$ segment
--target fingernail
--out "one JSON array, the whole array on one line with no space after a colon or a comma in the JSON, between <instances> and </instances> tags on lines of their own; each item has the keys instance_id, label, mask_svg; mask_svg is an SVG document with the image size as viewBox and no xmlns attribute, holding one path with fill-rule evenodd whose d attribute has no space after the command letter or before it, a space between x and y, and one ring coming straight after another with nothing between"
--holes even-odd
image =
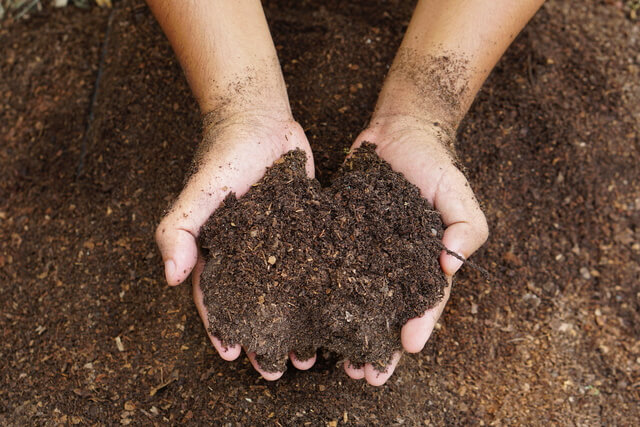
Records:
<instances>
[{"instance_id":1,"label":"fingernail","mask_svg":"<svg viewBox=\"0 0 640 427\"><path fill-rule=\"evenodd\" d=\"M447 254L445 273L450 276L452 276L460 269L464 262L445 251L446 256ZM450 251L455 253L459 255L460 257L465 258L459 252L458 250L449 249Z\"/></svg>"},{"instance_id":2,"label":"fingernail","mask_svg":"<svg viewBox=\"0 0 640 427\"><path fill-rule=\"evenodd\" d=\"M170 260L165 261L165 275L168 283L169 282L170 282L173 277L174 273L175 275L176 267L175 263L172 259L168 259Z\"/></svg>"}]
</instances>

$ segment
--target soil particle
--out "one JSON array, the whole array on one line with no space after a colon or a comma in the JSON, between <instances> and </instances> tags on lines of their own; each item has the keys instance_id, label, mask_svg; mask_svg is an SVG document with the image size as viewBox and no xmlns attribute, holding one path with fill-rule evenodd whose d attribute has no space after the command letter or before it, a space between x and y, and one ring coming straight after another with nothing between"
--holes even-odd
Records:
<instances>
[{"instance_id":1,"label":"soil particle","mask_svg":"<svg viewBox=\"0 0 640 427\"><path fill-rule=\"evenodd\" d=\"M263 179L239 200L231 193L202 229L202 242L207 261L202 277L202 285L212 333L226 344L240 344L250 352L256 352L261 366L268 371L284 371L288 352L293 350L299 359L309 359L320 346L339 354L357 366L368 362L383 370L395 351L400 349L399 331L405 322L432 307L442 298L447 282L438 262L443 228L440 216L420 194L418 189L377 156L374 145L366 143L343 164L330 187L322 188L316 180L307 178L305 171L305 154L299 150L290 152L268 169Z\"/></svg>"}]
</instances>

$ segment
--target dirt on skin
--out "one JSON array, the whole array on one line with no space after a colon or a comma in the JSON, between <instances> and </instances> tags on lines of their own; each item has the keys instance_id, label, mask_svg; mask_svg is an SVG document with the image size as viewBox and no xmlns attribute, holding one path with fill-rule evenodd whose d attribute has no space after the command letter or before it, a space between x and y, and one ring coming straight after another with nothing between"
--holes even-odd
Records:
<instances>
[{"instance_id":1,"label":"dirt on skin","mask_svg":"<svg viewBox=\"0 0 640 427\"><path fill-rule=\"evenodd\" d=\"M288 370L278 382L262 381L245 357L225 363L212 347L194 307L190 285L167 288L153 234L162 212L181 189L200 139L200 114L164 35L142 1L117 1L112 16L108 10L53 9L45 1L43 11L0 29L0 425L151 425L179 424L240 425L636 425L640 415L640 131L640 24L630 18L627 2L572 2L548 0L494 69L459 130L456 151L487 216L492 236L474 258L498 277L488 283L470 268L460 272L443 315L423 353L403 356L390 380L378 389L348 378L331 355L321 353L310 371ZM302 124L313 148L319 181L328 186L353 141L367 121L412 12L412 1L266 0L264 5L283 69L295 118ZM96 84L103 45L105 53L101 80ZM86 135L91 110L94 118Z\"/></svg>"},{"instance_id":2,"label":"dirt on skin","mask_svg":"<svg viewBox=\"0 0 640 427\"><path fill-rule=\"evenodd\" d=\"M434 126L441 129L439 140L449 148L452 154L455 153L455 130L464 113L461 100L468 97L469 85L469 75L473 73L469 68L469 60L452 52L445 52L438 56L429 55L425 57L412 48L401 47L397 53L389 73L393 73L394 78L408 83L412 90L401 95L415 106L417 112L432 112L430 118Z\"/></svg>"},{"instance_id":3,"label":"dirt on skin","mask_svg":"<svg viewBox=\"0 0 640 427\"><path fill-rule=\"evenodd\" d=\"M369 362L382 371L400 348L400 329L408 319L418 316L442 299L447 282L439 264L443 228L440 216L414 186L377 156L374 145L365 142L343 165L330 187L321 188L319 182L306 176L306 155L298 150L287 154L266 171L265 176L238 200L232 193L202 228L201 240L206 262L201 282L211 333L227 345L240 344L249 352L255 352L261 368L272 372L285 370L288 352L292 350L301 361L312 357L320 347L338 354L357 367Z\"/></svg>"}]
</instances>

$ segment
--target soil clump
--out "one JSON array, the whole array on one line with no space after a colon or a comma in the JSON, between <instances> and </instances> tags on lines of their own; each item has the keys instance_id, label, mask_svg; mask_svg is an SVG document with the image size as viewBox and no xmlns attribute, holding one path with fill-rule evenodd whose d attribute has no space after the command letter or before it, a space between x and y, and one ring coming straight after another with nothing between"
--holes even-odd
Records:
<instances>
[{"instance_id":1,"label":"soil clump","mask_svg":"<svg viewBox=\"0 0 640 427\"><path fill-rule=\"evenodd\" d=\"M203 227L201 243L207 261L202 277L202 286L210 324L210 332L227 344L240 344L250 352L256 352L260 366L269 371L284 371L288 352L293 350L299 359L309 359L320 346L339 354L355 365L371 363L383 371L395 351L400 349L400 329L408 319L418 316L442 299L447 282L437 259L442 249L443 225L439 214L414 186L376 155L374 145L366 143L344 163L329 187L322 188L319 182L305 175L305 154L301 151L291 151L269 168L262 180L240 199L231 193Z\"/></svg>"}]
</instances>

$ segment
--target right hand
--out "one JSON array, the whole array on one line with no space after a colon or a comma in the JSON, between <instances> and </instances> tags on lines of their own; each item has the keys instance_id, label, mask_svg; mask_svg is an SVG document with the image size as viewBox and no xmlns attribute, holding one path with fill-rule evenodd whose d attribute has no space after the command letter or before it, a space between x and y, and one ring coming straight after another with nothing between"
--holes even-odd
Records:
<instances>
[{"instance_id":1,"label":"right hand","mask_svg":"<svg viewBox=\"0 0 640 427\"><path fill-rule=\"evenodd\" d=\"M209 334L207 310L203 302L203 295L200 285L200 275L204 267L204 260L199 254L196 241L200 229L228 194L232 191L239 197L246 193L252 185L261 179L267 168L288 151L298 148L307 153L307 172L310 178L314 176L313 158L309 144L302 128L290 115L274 116L272 112L252 111L232 115L216 122L204 129L202 142L194 161L194 171L178 198L156 229L155 237L163 258L167 282L171 287L180 284L192 273L194 301L211 341L223 359L231 361L239 357L241 350L239 345L225 347L219 339ZM277 380L283 372L268 372L261 370L253 353L247 355L256 370L267 380ZM301 363L291 352L290 356L294 366L299 369L309 369L315 362L315 357Z\"/></svg>"}]
</instances>

